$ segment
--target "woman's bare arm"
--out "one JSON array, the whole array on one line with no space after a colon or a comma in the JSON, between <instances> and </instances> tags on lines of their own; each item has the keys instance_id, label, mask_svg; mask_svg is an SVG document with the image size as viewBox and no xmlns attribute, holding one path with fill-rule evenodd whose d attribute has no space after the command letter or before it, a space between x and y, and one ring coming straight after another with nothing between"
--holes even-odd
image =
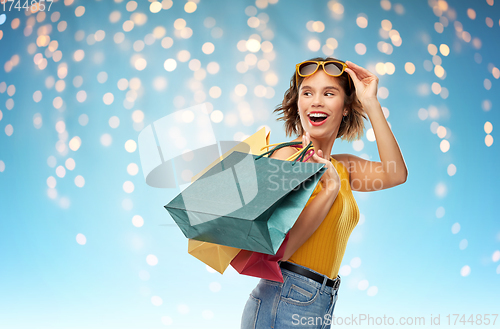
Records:
<instances>
[{"instance_id":1,"label":"woman's bare arm","mask_svg":"<svg viewBox=\"0 0 500 329\"><path fill-rule=\"evenodd\" d=\"M366 69L351 62L347 61L348 67L346 70L351 77L355 85L357 96L362 105L364 110L368 116L374 131L381 161L369 161L353 155L348 155L349 170L350 174L351 188L354 191L367 192L390 188L403 183L407 180L408 170L397 142L390 127L389 126L377 97L378 77Z\"/></svg>"}]
</instances>

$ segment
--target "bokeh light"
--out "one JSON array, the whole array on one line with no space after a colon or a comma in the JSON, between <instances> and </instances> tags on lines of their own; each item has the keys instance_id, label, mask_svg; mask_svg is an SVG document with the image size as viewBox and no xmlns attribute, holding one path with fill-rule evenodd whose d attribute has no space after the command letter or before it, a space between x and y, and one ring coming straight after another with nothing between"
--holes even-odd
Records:
<instances>
[{"instance_id":1,"label":"bokeh light","mask_svg":"<svg viewBox=\"0 0 500 329\"><path fill-rule=\"evenodd\" d=\"M80 233L79 232L76 236L76 242L80 245L85 245L87 242L86 236Z\"/></svg>"},{"instance_id":2,"label":"bokeh light","mask_svg":"<svg viewBox=\"0 0 500 329\"><path fill-rule=\"evenodd\" d=\"M20 218L30 218L24 201L34 197L42 203L35 210L43 215L30 230L23 230L15 220L0 237L8 246L22 238L23 246L12 249L5 267L14 287L22 282L10 273L18 265L9 261L29 255L41 259L35 243L42 237L64 250L83 252L85 257L66 257L64 266L51 262L36 265L48 285L72 292L74 296L82 296L81 286L97 297L106 290L92 291L100 285L73 285L70 290L61 273L71 276L74 269L91 279L88 269L99 266L103 242L113 247L115 252L99 275L103 283L120 273L122 280L137 280L123 296L136 296L144 307L164 309L151 321L169 326L198 320L193 326L222 327L220 310L207 304L196 306L186 299L170 304L171 297L180 293L177 287L170 287L167 293L159 289L156 278L172 279L165 270L180 263L186 272L197 274L204 283L200 301L208 294L215 305L248 291L246 284L233 285L236 271L229 268L222 280L214 277L219 274L190 256L172 240L172 234L182 236L166 213L158 216L167 201L162 193L177 194L176 189L148 189L139 134L151 128L159 162L168 162L170 148L183 152L197 148L191 146L210 133L198 134L198 117L194 111L184 111L180 122L168 121L173 133L165 143L160 119L181 109L206 103L206 116L215 136L242 141L262 126L271 132L270 143L292 140L285 134L276 109L292 79L296 62L322 55L353 61L378 76L377 95L387 124L397 139L410 171L409 182L380 193L402 208L411 209L413 202L404 191L408 186L424 197L418 218L425 218L408 241L408 245L419 245L412 239L434 229L440 241L452 248L440 250L452 261L437 264L434 259L426 259L431 267L447 269L450 288L482 278L470 299L479 300L482 308L493 300L487 287L494 287L489 274L500 273L500 252L497 247L483 248L500 241L500 235L490 216L482 216L481 230L495 232L486 237L473 223L478 208L496 211L495 204L484 203L488 198L467 194L467 201L479 207L463 208L457 217L457 206L466 194L460 188L467 179L464 163L473 149L484 177L495 177L496 149L494 145L500 66L495 60L495 39L500 25L494 0L472 3L433 0L418 2L377 1L372 5L334 0L317 1L305 11L304 3L266 0L227 4L188 0L181 3L170 0L124 0L89 2L65 0L54 3L51 11L42 11L39 4L26 12L5 12L0 14L0 70L1 176L6 192L4 198ZM372 298L375 306L392 307L379 299L396 300L386 283L394 278L374 276L369 259L389 246L383 241L366 248L369 238L365 230L372 219L385 215L388 222L395 219L393 211L382 214L374 204L375 193L354 193L357 203L365 209L354 232L339 271L350 303L358 291ZM377 139L381 134L371 114L359 139L351 142L339 138L331 152L348 153L378 162ZM193 168L175 168L176 179L189 181L196 173ZM25 291L7 289L7 300L26 300ZM418 262L423 255L402 246L398 252ZM423 167L411 153L418 149L430 152ZM228 306L224 321L237 323L234 306ZM28 174L29 183L20 197L15 182L24 182ZM495 193L479 179L477 187L489 196ZM71 226L60 222L59 230L49 220L71 218ZM446 305L447 291L442 289L435 303ZM49 243L42 254L59 259ZM113 261L127 258L133 272ZM466 79L458 78L466 66L473 68ZM159 263L156 255L167 260L158 267L148 268ZM158 251L164 243L172 253ZM45 326L43 318L38 317L36 326ZM184 123L195 129L195 133L181 127ZM50 296L44 296L45 305L51 305ZM120 304L104 296L109 305ZM412 283L412 273L402 275ZM466 304L456 312L470 310ZM290 19L297 12L302 20ZM393 266L382 260L380 267ZM63 304L59 311L68 313ZM74 305L71 295L67 304Z\"/></svg>"}]
</instances>

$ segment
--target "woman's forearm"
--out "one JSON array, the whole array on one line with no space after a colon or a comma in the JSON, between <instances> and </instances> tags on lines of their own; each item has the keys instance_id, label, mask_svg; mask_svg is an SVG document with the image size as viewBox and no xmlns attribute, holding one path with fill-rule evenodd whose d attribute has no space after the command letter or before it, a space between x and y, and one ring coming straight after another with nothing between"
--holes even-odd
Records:
<instances>
[{"instance_id":1,"label":"woman's forearm","mask_svg":"<svg viewBox=\"0 0 500 329\"><path fill-rule=\"evenodd\" d=\"M397 182L406 181L408 173L401 151L384 115L380 103L375 99L371 99L364 102L363 106L368 116L373 128L379 153L380 161L382 164L384 172L390 174Z\"/></svg>"},{"instance_id":2,"label":"woman's forearm","mask_svg":"<svg viewBox=\"0 0 500 329\"><path fill-rule=\"evenodd\" d=\"M339 192L339 188L332 190L325 188L323 188L316 196L303 210L294 225L290 230L288 240L282 261L288 260L302 244L306 242L309 237L313 234L320 225L330 210Z\"/></svg>"}]
</instances>

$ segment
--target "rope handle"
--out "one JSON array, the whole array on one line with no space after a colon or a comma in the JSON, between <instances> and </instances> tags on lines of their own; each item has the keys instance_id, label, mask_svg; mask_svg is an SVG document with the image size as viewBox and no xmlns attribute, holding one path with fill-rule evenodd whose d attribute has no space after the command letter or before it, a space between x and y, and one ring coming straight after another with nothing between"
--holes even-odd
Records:
<instances>
[{"instance_id":1,"label":"rope handle","mask_svg":"<svg viewBox=\"0 0 500 329\"><path fill-rule=\"evenodd\" d=\"M307 152L306 150L306 154L310 153L307 157L303 162L305 162L315 153L314 148L315 147L311 147ZM299 145L300 148L303 148L301 147L303 146ZM296 152L298 153L301 151Z\"/></svg>"},{"instance_id":2,"label":"rope handle","mask_svg":"<svg viewBox=\"0 0 500 329\"><path fill-rule=\"evenodd\" d=\"M286 161L290 161L295 158L292 164L292 167L298 161L306 162L314 153L314 147L311 141L303 150L299 150L294 154L286 159ZM302 145L302 142L286 142L284 143L267 144L260 149L262 150L268 148L272 146L276 146L273 149L263 153L254 159L257 160L266 155L269 157L277 150L284 147L296 145ZM305 155L310 153L308 157L304 160Z\"/></svg>"},{"instance_id":3,"label":"rope handle","mask_svg":"<svg viewBox=\"0 0 500 329\"><path fill-rule=\"evenodd\" d=\"M308 155L308 157L302 162L306 162L311 156L312 158L312 156L314 153L314 149L308 149L310 150L306 153L310 153L310 155ZM309 152L310 151L312 152Z\"/></svg>"}]
</instances>

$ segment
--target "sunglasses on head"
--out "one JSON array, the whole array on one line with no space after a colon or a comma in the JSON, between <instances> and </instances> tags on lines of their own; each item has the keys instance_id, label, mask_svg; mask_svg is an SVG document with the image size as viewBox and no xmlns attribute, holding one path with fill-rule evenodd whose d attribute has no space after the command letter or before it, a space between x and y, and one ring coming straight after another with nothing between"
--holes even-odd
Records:
<instances>
[{"instance_id":1,"label":"sunglasses on head","mask_svg":"<svg viewBox=\"0 0 500 329\"><path fill-rule=\"evenodd\" d=\"M325 61L305 61L296 65L296 84L298 88L298 75L304 78L312 75L317 72L320 66L322 67L324 72L329 75L333 77L338 77L342 75L347 67L348 67L346 63L340 61L334 60L329 60ZM351 81L350 76L348 76L349 88L351 88Z\"/></svg>"}]
</instances>

